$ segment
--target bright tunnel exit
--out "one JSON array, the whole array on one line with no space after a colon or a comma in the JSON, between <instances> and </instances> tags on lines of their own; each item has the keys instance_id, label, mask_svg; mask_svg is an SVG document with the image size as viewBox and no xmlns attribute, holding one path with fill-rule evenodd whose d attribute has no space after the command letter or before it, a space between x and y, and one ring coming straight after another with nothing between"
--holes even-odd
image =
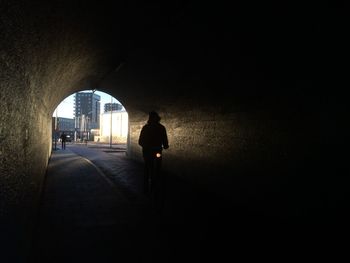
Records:
<instances>
[{"instance_id":1,"label":"bright tunnel exit","mask_svg":"<svg viewBox=\"0 0 350 263\"><path fill-rule=\"evenodd\" d=\"M52 130L53 141L57 140L63 132L68 136L68 142L90 142L113 145L114 144L126 144L128 133L128 114L125 108L117 99L110 95L101 91L95 90L85 90L72 94L66 98L58 105L53 113Z\"/></svg>"}]
</instances>

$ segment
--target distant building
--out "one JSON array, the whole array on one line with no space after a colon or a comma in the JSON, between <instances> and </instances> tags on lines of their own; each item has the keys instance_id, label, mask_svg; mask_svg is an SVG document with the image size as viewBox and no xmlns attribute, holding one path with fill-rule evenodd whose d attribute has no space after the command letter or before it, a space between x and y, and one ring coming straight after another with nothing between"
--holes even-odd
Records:
<instances>
[{"instance_id":1,"label":"distant building","mask_svg":"<svg viewBox=\"0 0 350 263\"><path fill-rule=\"evenodd\" d=\"M57 117L52 117L52 124L53 138L56 134L57 139L59 137L62 132L64 132L72 138L74 137L75 125L75 120L70 118Z\"/></svg>"},{"instance_id":2,"label":"distant building","mask_svg":"<svg viewBox=\"0 0 350 263\"><path fill-rule=\"evenodd\" d=\"M105 113L107 112L114 111L118 111L123 109L123 106L121 104L117 103L105 103L104 107L104 111Z\"/></svg>"},{"instance_id":3,"label":"distant building","mask_svg":"<svg viewBox=\"0 0 350 263\"><path fill-rule=\"evenodd\" d=\"M106 143L110 143L112 138L112 143L126 143L127 139L128 131L128 114L124 108L121 110L104 112L101 116L100 131L100 136L96 137L95 136L95 140Z\"/></svg>"},{"instance_id":4,"label":"distant building","mask_svg":"<svg viewBox=\"0 0 350 263\"><path fill-rule=\"evenodd\" d=\"M75 127L75 120L70 118L68 118L58 117L58 122L59 130L62 131L73 131L74 133Z\"/></svg>"},{"instance_id":5,"label":"distant building","mask_svg":"<svg viewBox=\"0 0 350 263\"><path fill-rule=\"evenodd\" d=\"M52 130L55 131L73 131L74 133L75 127L75 120L70 118L57 117L52 117Z\"/></svg>"},{"instance_id":6,"label":"distant building","mask_svg":"<svg viewBox=\"0 0 350 263\"><path fill-rule=\"evenodd\" d=\"M75 125L77 132L77 137L83 139L90 139L90 135L91 129L100 129L100 100L101 100L100 96L91 92L79 92L75 94L74 110L74 114L76 122Z\"/></svg>"}]
</instances>

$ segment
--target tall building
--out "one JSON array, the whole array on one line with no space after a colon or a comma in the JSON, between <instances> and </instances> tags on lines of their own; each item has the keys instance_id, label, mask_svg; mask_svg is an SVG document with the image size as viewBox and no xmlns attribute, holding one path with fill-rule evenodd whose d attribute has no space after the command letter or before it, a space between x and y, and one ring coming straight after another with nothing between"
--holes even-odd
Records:
<instances>
[{"instance_id":1,"label":"tall building","mask_svg":"<svg viewBox=\"0 0 350 263\"><path fill-rule=\"evenodd\" d=\"M76 121L76 126L79 131L89 131L92 129L99 129L100 125L100 96L91 92L79 92L75 94L74 114Z\"/></svg>"},{"instance_id":2,"label":"tall building","mask_svg":"<svg viewBox=\"0 0 350 263\"><path fill-rule=\"evenodd\" d=\"M104 112L117 111L122 110L123 106L121 104L117 103L105 103L104 108Z\"/></svg>"}]
</instances>

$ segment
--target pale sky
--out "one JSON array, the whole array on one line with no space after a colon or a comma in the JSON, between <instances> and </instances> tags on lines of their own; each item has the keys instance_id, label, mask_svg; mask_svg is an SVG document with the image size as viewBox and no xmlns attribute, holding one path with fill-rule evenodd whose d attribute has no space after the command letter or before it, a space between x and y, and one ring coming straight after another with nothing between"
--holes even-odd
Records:
<instances>
[{"instance_id":1,"label":"pale sky","mask_svg":"<svg viewBox=\"0 0 350 263\"><path fill-rule=\"evenodd\" d=\"M56 116L56 112L57 110L57 117L72 118L74 117L73 113L74 107L74 93L63 100L57 107L53 113L53 117L55 117ZM99 95L101 98L100 104L101 106L101 111L99 112L103 113L104 111L104 104L106 103L110 103L111 101L111 96L108 94L100 91L96 91L95 94ZM116 98L112 97L112 102L115 103L119 103L121 104ZM85 90L81 92L91 92L91 90Z\"/></svg>"}]
</instances>

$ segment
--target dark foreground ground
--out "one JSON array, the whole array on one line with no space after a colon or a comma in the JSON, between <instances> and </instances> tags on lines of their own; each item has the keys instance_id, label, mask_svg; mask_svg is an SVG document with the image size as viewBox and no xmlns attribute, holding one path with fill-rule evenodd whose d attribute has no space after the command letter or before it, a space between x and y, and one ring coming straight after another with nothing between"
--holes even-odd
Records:
<instances>
[{"instance_id":1,"label":"dark foreground ground","mask_svg":"<svg viewBox=\"0 0 350 263\"><path fill-rule=\"evenodd\" d=\"M59 149L53 152L49 165L42 199L38 225L30 262L201 262L205 260L216 262L250 261L259 259L279 262L301 260L310 260L341 257L347 249L346 242L340 242L342 237L348 238L342 221L340 226L333 219L329 222L324 218L311 217L306 220L303 218L278 216L278 211L267 213L251 206L234 204L195 187L167 173L166 195L163 210L157 211L148 196L142 193L143 164L128 159L122 147L109 148L92 145L78 145L70 144L65 151ZM282 206L289 206L282 201L276 203Z\"/></svg>"}]
</instances>

